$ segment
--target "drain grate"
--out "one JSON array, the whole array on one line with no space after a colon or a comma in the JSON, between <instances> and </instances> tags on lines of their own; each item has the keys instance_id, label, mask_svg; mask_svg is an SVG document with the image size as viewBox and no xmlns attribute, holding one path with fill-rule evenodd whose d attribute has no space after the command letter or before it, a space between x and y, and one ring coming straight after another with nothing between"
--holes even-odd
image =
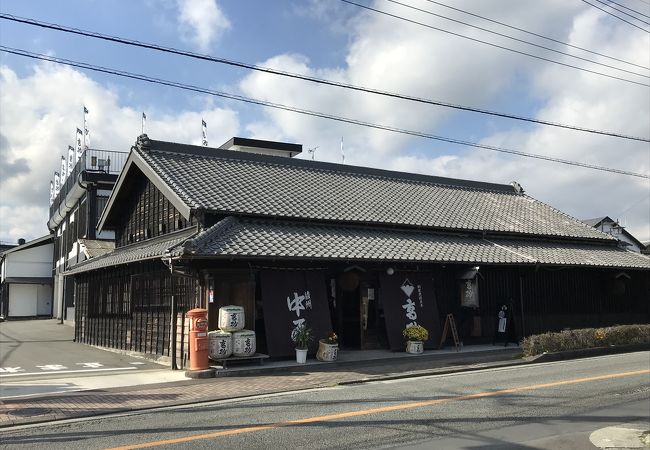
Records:
<instances>
[{"instance_id":1,"label":"drain grate","mask_svg":"<svg viewBox=\"0 0 650 450\"><path fill-rule=\"evenodd\" d=\"M24 408L11 411L10 410L9 414L14 416L25 417L43 415L51 412L51 410L47 408Z\"/></svg>"}]
</instances>

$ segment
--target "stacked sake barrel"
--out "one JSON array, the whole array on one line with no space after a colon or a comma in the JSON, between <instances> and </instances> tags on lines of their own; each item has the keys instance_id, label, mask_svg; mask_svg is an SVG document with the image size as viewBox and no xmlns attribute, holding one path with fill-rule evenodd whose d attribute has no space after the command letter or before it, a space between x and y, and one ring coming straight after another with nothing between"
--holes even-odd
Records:
<instances>
[{"instance_id":1,"label":"stacked sake barrel","mask_svg":"<svg viewBox=\"0 0 650 450\"><path fill-rule=\"evenodd\" d=\"M220 307L218 321L219 331L208 332L209 340L209 355L211 359L218 360L227 358L232 355L242 357L251 356L255 354L256 350L256 339L254 331L244 329L245 323L245 317L243 307L232 305Z\"/></svg>"}]
</instances>

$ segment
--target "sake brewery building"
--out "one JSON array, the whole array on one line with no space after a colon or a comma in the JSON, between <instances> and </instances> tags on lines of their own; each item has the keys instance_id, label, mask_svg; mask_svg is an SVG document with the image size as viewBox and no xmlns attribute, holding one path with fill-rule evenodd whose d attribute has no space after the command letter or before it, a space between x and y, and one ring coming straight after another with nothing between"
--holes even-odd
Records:
<instances>
[{"instance_id":1,"label":"sake brewery building","mask_svg":"<svg viewBox=\"0 0 650 450\"><path fill-rule=\"evenodd\" d=\"M186 311L200 305L209 309L209 329L215 329L219 306L232 304L244 307L247 327L257 332L258 350L277 358L294 355L290 332L297 324L306 323L322 338L332 329L339 334L341 348L402 350L401 330L409 323L420 323L432 332L427 346L436 345L445 314L454 314L464 343L491 341L495 330L495 317L501 305L510 305L518 336L562 328L645 322L649 321L650 258L618 247L617 240L525 194L519 184L503 185L412 174L296 159L301 145L234 138L219 149L156 141L142 134L133 147L98 223L100 232L115 232L115 251L78 264L65 274L75 280L76 339L80 342L174 358L182 353L183 318ZM170 346L170 329L182 337Z\"/></svg>"}]
</instances>

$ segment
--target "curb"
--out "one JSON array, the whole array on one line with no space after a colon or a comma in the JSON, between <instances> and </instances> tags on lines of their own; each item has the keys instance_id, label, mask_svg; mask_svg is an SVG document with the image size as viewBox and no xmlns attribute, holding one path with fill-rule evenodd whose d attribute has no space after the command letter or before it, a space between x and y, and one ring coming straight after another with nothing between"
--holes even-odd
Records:
<instances>
[{"instance_id":1,"label":"curb","mask_svg":"<svg viewBox=\"0 0 650 450\"><path fill-rule=\"evenodd\" d=\"M408 357L404 357L397 360L389 356L382 358L370 360L350 361L321 362L310 360L305 364L289 366L280 366L276 367L260 366L243 369L216 369L216 378L223 377L234 377L242 375L252 375L264 373L271 373L284 372L298 370L302 371L316 369L322 369L329 371L339 368L362 367L377 363L396 362L396 365L403 361L416 360L439 360L443 361L460 357L467 357L474 356L479 357L487 355L498 355L511 357L522 354L520 347L512 347L498 352L491 350L476 351L469 353L458 352L443 354L425 353Z\"/></svg>"},{"instance_id":2,"label":"curb","mask_svg":"<svg viewBox=\"0 0 650 450\"><path fill-rule=\"evenodd\" d=\"M72 414L65 417L48 417L44 415L40 418L34 417L32 419L16 420L11 423L0 424L0 432L14 427L40 424L57 423L68 419L72 420L84 418L96 418L104 416L145 411L159 408L188 406L208 402L234 400L241 400L259 395L279 394L286 392L295 392L331 386L345 386L358 385L371 382L384 381L413 378L432 375L443 375L495 368L503 368L549 362L577 359L611 354L628 353L650 350L650 344L635 345L598 348L563 352L546 353L532 358L521 358L514 360L481 363L464 366L459 365L441 368L418 370L396 374L370 376L356 380L336 382L287 391L273 391L234 396L227 399L219 398L206 398L189 401L170 402L156 406L123 408L109 411L86 412L78 415ZM268 372L290 371L296 367L271 368ZM368 362L347 361L333 367L346 366ZM307 367L331 367L331 363L323 364L309 364ZM249 371L239 371L228 376L246 375ZM444 358L439 355L435 359L448 359L446 354ZM476 355L490 353L486 352L475 352ZM448 356L458 356L457 352ZM251 373L259 373L259 370ZM519 348L515 348L518 353ZM302 365L297 368L305 367Z\"/></svg>"},{"instance_id":3,"label":"curb","mask_svg":"<svg viewBox=\"0 0 650 450\"><path fill-rule=\"evenodd\" d=\"M646 351L650 350L650 344L631 344L633 345L628 345L604 347L600 347L585 349L564 351L562 352L548 352L532 357L531 362L550 362L591 357L615 354L630 353L641 351Z\"/></svg>"}]
</instances>

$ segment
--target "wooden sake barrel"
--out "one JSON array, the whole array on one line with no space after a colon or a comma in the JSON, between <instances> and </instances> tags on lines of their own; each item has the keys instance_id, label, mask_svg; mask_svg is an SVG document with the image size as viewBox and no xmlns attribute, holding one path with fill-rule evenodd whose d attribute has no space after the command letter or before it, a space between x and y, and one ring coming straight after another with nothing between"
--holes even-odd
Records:
<instances>
[{"instance_id":1,"label":"wooden sake barrel","mask_svg":"<svg viewBox=\"0 0 650 450\"><path fill-rule=\"evenodd\" d=\"M218 327L223 331L227 331L231 332L241 330L245 327L245 316L243 307L233 305L230 305L219 308Z\"/></svg>"},{"instance_id":2,"label":"wooden sake barrel","mask_svg":"<svg viewBox=\"0 0 650 450\"><path fill-rule=\"evenodd\" d=\"M220 330L218 331L212 331L208 333L209 347L209 357L214 360L222 359L230 357L233 351L232 333Z\"/></svg>"},{"instance_id":3,"label":"wooden sake barrel","mask_svg":"<svg viewBox=\"0 0 650 450\"><path fill-rule=\"evenodd\" d=\"M254 331L250 330L242 330L233 332L233 355L241 357L250 356L254 355L256 352L256 336Z\"/></svg>"}]
</instances>

